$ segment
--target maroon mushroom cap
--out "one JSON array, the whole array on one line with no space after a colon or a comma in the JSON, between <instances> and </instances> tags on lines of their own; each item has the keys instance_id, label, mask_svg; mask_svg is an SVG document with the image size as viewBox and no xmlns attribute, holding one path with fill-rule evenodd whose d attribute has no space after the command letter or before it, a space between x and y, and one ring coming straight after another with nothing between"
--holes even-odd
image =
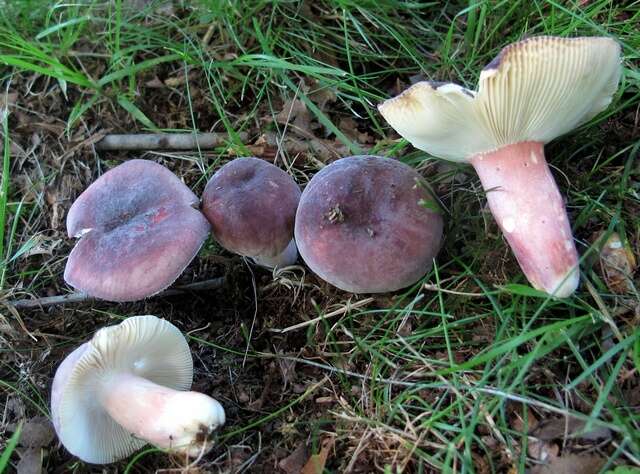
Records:
<instances>
[{"instance_id":1,"label":"maroon mushroom cap","mask_svg":"<svg viewBox=\"0 0 640 474\"><path fill-rule=\"evenodd\" d=\"M150 161L136 159L129 161L110 170L89 186L72 205L67 216L67 229L69 236L80 238L67 260L64 277L66 282L75 288L92 296L112 301L134 301L157 293L172 284L195 256L207 237L210 227L206 219L197 209L198 199L176 176L165 167Z\"/></svg>"},{"instance_id":2,"label":"maroon mushroom cap","mask_svg":"<svg viewBox=\"0 0 640 474\"><path fill-rule=\"evenodd\" d=\"M282 253L292 241L295 215L301 193L300 189L291 176L273 164L257 158L248 157L235 159L221 167L208 182L203 195L203 212L211 224L214 237L225 249L244 256L253 257L274 257Z\"/></svg>"},{"instance_id":3,"label":"maroon mushroom cap","mask_svg":"<svg viewBox=\"0 0 640 474\"><path fill-rule=\"evenodd\" d=\"M311 180L303 192L296 216L295 237L302 258L317 275L340 289L356 293L372 293L392 291L403 288L414 283L427 272L440 246L443 224L441 215L423 205L432 200L424 186L419 183L423 180L414 169L396 160L375 156L355 156L337 160L317 173Z\"/></svg>"}]
</instances>

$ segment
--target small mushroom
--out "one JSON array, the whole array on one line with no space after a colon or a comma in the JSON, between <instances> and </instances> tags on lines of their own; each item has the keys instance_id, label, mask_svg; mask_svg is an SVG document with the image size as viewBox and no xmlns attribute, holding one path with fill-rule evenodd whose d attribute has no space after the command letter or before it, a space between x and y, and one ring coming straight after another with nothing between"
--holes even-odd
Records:
<instances>
[{"instance_id":1,"label":"small mushroom","mask_svg":"<svg viewBox=\"0 0 640 474\"><path fill-rule=\"evenodd\" d=\"M427 204L433 202L419 175L413 168L398 161L377 156L354 156L337 160L324 168L311 179L303 192L296 216L295 237L301 256L312 271L331 284L343 290L358 293L378 293L398 290L414 283L428 271L441 243L443 224L441 215Z\"/></svg>"},{"instance_id":2,"label":"small mushroom","mask_svg":"<svg viewBox=\"0 0 640 474\"><path fill-rule=\"evenodd\" d=\"M91 296L112 301L133 301L156 294L173 283L195 256L207 237L210 227L206 219L198 209L198 198L168 169L151 161L135 159L124 163L108 171L88 187L72 205L67 216L67 229L69 237L80 238L67 260L64 276L66 283Z\"/></svg>"},{"instance_id":3,"label":"small mushroom","mask_svg":"<svg viewBox=\"0 0 640 474\"><path fill-rule=\"evenodd\" d=\"M193 365L190 351L185 338L177 328L167 321L153 316L135 316L117 325L100 329L93 338L76 349L61 363L56 372L52 387L51 408L54 427L61 442L71 453L86 462L100 464L110 463L124 458L148 443L175 452L195 456L211 448L210 434L225 422L225 413L219 402L203 394L189 391L193 376Z\"/></svg>"},{"instance_id":4,"label":"small mushroom","mask_svg":"<svg viewBox=\"0 0 640 474\"><path fill-rule=\"evenodd\" d=\"M578 258L564 203L544 157L544 144L584 123L606 108L617 88L621 71L620 46L615 40L602 37L586 37L570 39L551 37L536 37L509 45L481 72L478 91L470 91L456 84L421 82L414 85L397 97L386 101L379 106L380 112L393 128L416 147L443 159L468 162L475 168L486 191L490 208L512 249L524 273L534 287L559 297L567 297L575 291L579 282Z\"/></svg>"},{"instance_id":5,"label":"small mushroom","mask_svg":"<svg viewBox=\"0 0 640 474\"><path fill-rule=\"evenodd\" d=\"M276 166L258 158L246 157L232 160L220 168L208 182L202 197L204 214L211 224L214 237L226 249L237 254L250 257L258 264L270 268L294 264L297 259L297 251L293 237L294 218L300 197L300 189L291 176Z\"/></svg>"}]
</instances>

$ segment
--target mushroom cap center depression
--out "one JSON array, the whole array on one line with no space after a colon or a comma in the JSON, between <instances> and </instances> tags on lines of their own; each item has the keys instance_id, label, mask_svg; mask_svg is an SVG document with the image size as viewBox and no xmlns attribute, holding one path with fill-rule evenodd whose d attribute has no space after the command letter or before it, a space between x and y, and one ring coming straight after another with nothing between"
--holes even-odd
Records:
<instances>
[{"instance_id":1,"label":"mushroom cap center depression","mask_svg":"<svg viewBox=\"0 0 640 474\"><path fill-rule=\"evenodd\" d=\"M92 296L113 301L132 301L155 294L170 285L180 274L196 254L206 238L210 228L206 219L196 208L199 199L175 175L161 165L145 160L132 160L110 170L89 186L73 204L67 217L68 235L80 238L68 259L65 271L65 280L74 287Z\"/></svg>"}]
</instances>

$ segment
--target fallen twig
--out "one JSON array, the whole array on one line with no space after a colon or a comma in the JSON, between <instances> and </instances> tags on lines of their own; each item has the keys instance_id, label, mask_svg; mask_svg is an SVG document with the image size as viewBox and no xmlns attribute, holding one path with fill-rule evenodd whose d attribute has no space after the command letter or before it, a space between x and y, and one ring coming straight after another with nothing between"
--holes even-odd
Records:
<instances>
[{"instance_id":1,"label":"fallen twig","mask_svg":"<svg viewBox=\"0 0 640 474\"><path fill-rule=\"evenodd\" d=\"M154 133L152 134L109 134L96 143L96 149L101 150L138 150L142 151L155 150L185 150L210 149L222 145L229 140L228 134L210 133ZM238 135L243 142L247 140L248 135L241 131Z\"/></svg>"},{"instance_id":2,"label":"fallen twig","mask_svg":"<svg viewBox=\"0 0 640 474\"><path fill-rule=\"evenodd\" d=\"M6 302L7 305L16 309L29 309L40 308L48 306L70 303L78 303L97 300L99 299L80 292L66 294L40 298L15 300ZM150 297L163 297L175 295L190 291L198 291L214 289L221 287L224 282L224 276L212 279L178 286L171 288Z\"/></svg>"}]
</instances>

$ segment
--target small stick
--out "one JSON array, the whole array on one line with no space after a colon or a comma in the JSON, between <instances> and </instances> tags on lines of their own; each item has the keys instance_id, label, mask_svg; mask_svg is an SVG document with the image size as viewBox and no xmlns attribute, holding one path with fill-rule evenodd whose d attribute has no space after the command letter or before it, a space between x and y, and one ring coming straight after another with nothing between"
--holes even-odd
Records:
<instances>
[{"instance_id":1,"label":"small stick","mask_svg":"<svg viewBox=\"0 0 640 474\"><path fill-rule=\"evenodd\" d=\"M334 311L304 322L282 329L269 329L270 332L279 333L280 334L299 329L309 326L324 319L337 316L344 314L350 310L359 308L365 306L374 301L374 298L369 297L352 304L349 302L344 306Z\"/></svg>"},{"instance_id":2,"label":"small stick","mask_svg":"<svg viewBox=\"0 0 640 474\"><path fill-rule=\"evenodd\" d=\"M76 292L67 294L33 299L25 299L10 301L7 302L8 306L17 309L32 309L55 305L70 303L78 303L97 300L98 299L81 292ZM199 291L220 288L224 283L224 276L212 279L178 286L171 288L150 297L163 297L177 295L189 291Z\"/></svg>"},{"instance_id":3,"label":"small stick","mask_svg":"<svg viewBox=\"0 0 640 474\"><path fill-rule=\"evenodd\" d=\"M184 150L211 149L224 144L229 138L228 134L210 133L154 133L152 134L109 134L96 143L96 150L136 150L140 151L157 150ZM248 135L243 131L238 134L243 143L247 139Z\"/></svg>"}]
</instances>

